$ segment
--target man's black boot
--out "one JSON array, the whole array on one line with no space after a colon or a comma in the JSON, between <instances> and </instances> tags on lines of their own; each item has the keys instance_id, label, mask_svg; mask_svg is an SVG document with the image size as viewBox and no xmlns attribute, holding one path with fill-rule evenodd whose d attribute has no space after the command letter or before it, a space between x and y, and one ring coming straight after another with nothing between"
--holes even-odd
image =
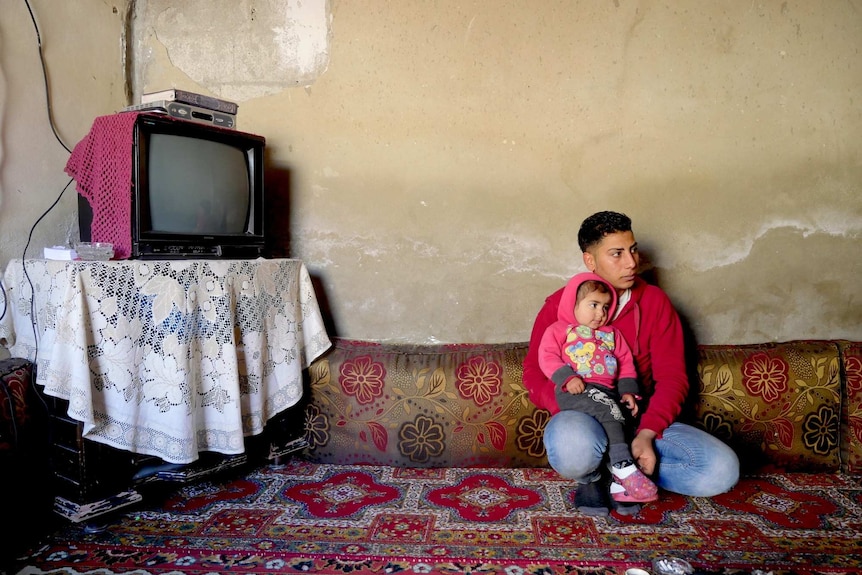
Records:
<instances>
[{"instance_id":1,"label":"man's black boot","mask_svg":"<svg viewBox=\"0 0 862 575\"><path fill-rule=\"evenodd\" d=\"M591 483L583 484L578 485L575 495L575 506L581 513L591 516L607 516L609 513L607 494L607 489L600 479Z\"/></svg>"},{"instance_id":2,"label":"man's black boot","mask_svg":"<svg viewBox=\"0 0 862 575\"><path fill-rule=\"evenodd\" d=\"M616 501L612 498L610 498L611 504L613 511L622 516L633 516L638 514L643 506L639 503L624 503Z\"/></svg>"}]
</instances>

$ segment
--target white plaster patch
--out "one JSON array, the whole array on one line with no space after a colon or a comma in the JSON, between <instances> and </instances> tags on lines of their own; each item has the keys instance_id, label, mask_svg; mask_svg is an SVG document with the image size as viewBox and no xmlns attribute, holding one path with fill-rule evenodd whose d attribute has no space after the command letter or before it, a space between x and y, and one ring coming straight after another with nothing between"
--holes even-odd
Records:
<instances>
[{"instance_id":1,"label":"white plaster patch","mask_svg":"<svg viewBox=\"0 0 862 575\"><path fill-rule=\"evenodd\" d=\"M329 188L322 186L318 184L312 184L311 188L314 197L320 197L329 193Z\"/></svg>"},{"instance_id":2,"label":"white plaster patch","mask_svg":"<svg viewBox=\"0 0 862 575\"><path fill-rule=\"evenodd\" d=\"M486 251L501 265L498 274L512 273L517 274L528 273L541 276L553 277L565 280L579 271L585 271L580 250L575 243L574 252L567 254L564 261L557 261L552 264L547 261L547 256L552 252L546 236L524 235L517 236L510 233L499 232L487 235L489 247Z\"/></svg>"},{"instance_id":3,"label":"white plaster patch","mask_svg":"<svg viewBox=\"0 0 862 575\"><path fill-rule=\"evenodd\" d=\"M460 244L434 243L407 237L396 238L377 234L346 235L338 230L327 229L327 222L321 221L316 224L305 220L301 237L297 242L306 257L320 265L332 265L342 257L344 249L353 252L360 266L365 259L382 260L394 254L406 252L423 259L439 259L445 261L447 267L469 266L483 263L496 267L495 275L522 274L558 279L563 282L576 273L586 271L578 245L562 259L547 260L552 250L546 237L532 234L520 235L502 231L480 233L481 241L466 239Z\"/></svg>"},{"instance_id":4,"label":"white plaster patch","mask_svg":"<svg viewBox=\"0 0 862 575\"><path fill-rule=\"evenodd\" d=\"M347 250L355 254L356 261L361 266L365 260L378 261L401 251L409 252L419 258L427 259L440 257L440 252L437 246L420 240L405 238L400 241L395 241L389 237L381 237L377 235L353 235L347 236L334 231L326 231L319 229L313 229L308 236L297 241L298 245L307 244L303 251L307 251L306 257L310 256L317 265L333 265L343 257L343 251Z\"/></svg>"},{"instance_id":5,"label":"white plaster patch","mask_svg":"<svg viewBox=\"0 0 862 575\"><path fill-rule=\"evenodd\" d=\"M187 0L180 3L164 0L150 0L146 10L156 36L165 48L171 63L193 80L220 97L234 101L241 101L277 93L289 87L309 86L326 71L329 59L330 21L329 8L326 0Z\"/></svg>"},{"instance_id":6,"label":"white plaster patch","mask_svg":"<svg viewBox=\"0 0 862 575\"><path fill-rule=\"evenodd\" d=\"M328 50L329 30L325 0L289 0L281 6L284 11L284 21L289 25L272 28L277 41L276 47L280 49L282 62L296 62L302 76L317 76L325 70L328 62Z\"/></svg>"},{"instance_id":7,"label":"white plaster patch","mask_svg":"<svg viewBox=\"0 0 862 575\"><path fill-rule=\"evenodd\" d=\"M790 229L799 231L804 238L814 234L825 234L831 236L858 237L862 231L862 222L851 213L822 211L810 214L808 219L778 218L763 222L756 232L731 242L724 236L703 233L691 239L687 244L693 246L702 255L693 258L690 254L684 254L685 264L696 271L705 271L719 268L734 264L744 260L749 256L755 244L765 235L775 230ZM662 268L674 268L679 259L666 254L655 254Z\"/></svg>"}]
</instances>

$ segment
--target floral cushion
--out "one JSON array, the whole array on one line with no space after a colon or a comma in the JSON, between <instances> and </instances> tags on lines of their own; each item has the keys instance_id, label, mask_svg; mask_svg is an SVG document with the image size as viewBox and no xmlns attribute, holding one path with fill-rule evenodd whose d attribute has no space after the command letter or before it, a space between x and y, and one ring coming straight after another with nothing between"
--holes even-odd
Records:
<instances>
[{"instance_id":1,"label":"floral cushion","mask_svg":"<svg viewBox=\"0 0 862 575\"><path fill-rule=\"evenodd\" d=\"M306 414L307 438L310 444L308 457L318 463L361 463L413 467L508 466L543 466L547 464L541 436L549 414L532 406L522 382L522 364L527 344L433 345L379 344L336 339L330 352L313 363L309 370L311 398Z\"/></svg>"},{"instance_id":2,"label":"floral cushion","mask_svg":"<svg viewBox=\"0 0 862 575\"><path fill-rule=\"evenodd\" d=\"M0 451L7 451L17 447L21 436L31 419L31 407L28 402L29 397L32 373L32 364L26 360L17 358L11 358L0 361Z\"/></svg>"},{"instance_id":3,"label":"floral cushion","mask_svg":"<svg viewBox=\"0 0 862 575\"><path fill-rule=\"evenodd\" d=\"M381 344L335 339L333 348L309 367L310 389L306 418L309 459L322 463L361 463L416 467L493 466L547 466L541 436L549 414L532 406L520 379L527 343L507 344L417 346L402 344ZM728 443L739 455L744 470L839 471L843 454L846 471L862 473L862 344L848 342L798 341L783 343L746 345L702 345L697 347L697 378L692 381L694 423ZM841 373L846 374L847 390L841 390Z\"/></svg>"},{"instance_id":4,"label":"floral cushion","mask_svg":"<svg viewBox=\"0 0 862 575\"><path fill-rule=\"evenodd\" d=\"M818 340L797 342L732 346L698 346L699 397L695 408L698 425L725 441L739 454L743 470L758 470L771 467L787 470L822 471L837 471L840 466L841 369L837 344Z\"/></svg>"},{"instance_id":5,"label":"floral cushion","mask_svg":"<svg viewBox=\"0 0 862 575\"><path fill-rule=\"evenodd\" d=\"M857 474L862 473L862 343L856 342L841 342L842 359L845 381L845 400L843 423L843 436L842 452L845 472Z\"/></svg>"}]
</instances>

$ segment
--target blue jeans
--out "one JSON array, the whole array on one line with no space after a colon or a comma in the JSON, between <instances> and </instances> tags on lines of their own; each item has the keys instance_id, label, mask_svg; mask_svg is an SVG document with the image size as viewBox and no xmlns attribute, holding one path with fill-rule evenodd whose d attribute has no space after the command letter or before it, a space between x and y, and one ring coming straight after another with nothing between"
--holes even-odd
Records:
<instances>
[{"instance_id":1,"label":"blue jeans","mask_svg":"<svg viewBox=\"0 0 862 575\"><path fill-rule=\"evenodd\" d=\"M651 478L663 489L684 495L709 497L727 491L737 483L739 476L739 461L734 451L721 441L706 432L688 425L675 422L654 443L657 459L656 471ZM590 415L575 411L562 411L551 417L544 431L544 443L551 467L562 476L582 484L597 481L601 476L600 466L604 460L608 445L607 436L598 421Z\"/></svg>"}]
</instances>

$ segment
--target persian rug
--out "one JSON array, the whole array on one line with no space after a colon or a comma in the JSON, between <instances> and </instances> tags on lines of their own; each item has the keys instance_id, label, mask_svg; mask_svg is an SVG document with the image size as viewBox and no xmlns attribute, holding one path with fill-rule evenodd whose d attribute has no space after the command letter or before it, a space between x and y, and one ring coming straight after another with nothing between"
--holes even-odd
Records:
<instances>
[{"instance_id":1,"label":"persian rug","mask_svg":"<svg viewBox=\"0 0 862 575\"><path fill-rule=\"evenodd\" d=\"M650 571L653 559L676 556L688 561L701 573L825 574L862 573L862 477L828 474L771 474L744 478L731 492L712 498L691 498L664 492L635 516L586 517L573 505L575 486L545 468L498 469L484 468L410 469L379 466L318 465L295 459L283 465L271 465L179 487L163 498L147 498L136 508L111 516L100 533L79 524L65 525L12 571L22 574L63 573L71 574L200 575L212 573L318 573L326 575L446 574L497 575L620 574L635 566Z\"/></svg>"}]
</instances>

